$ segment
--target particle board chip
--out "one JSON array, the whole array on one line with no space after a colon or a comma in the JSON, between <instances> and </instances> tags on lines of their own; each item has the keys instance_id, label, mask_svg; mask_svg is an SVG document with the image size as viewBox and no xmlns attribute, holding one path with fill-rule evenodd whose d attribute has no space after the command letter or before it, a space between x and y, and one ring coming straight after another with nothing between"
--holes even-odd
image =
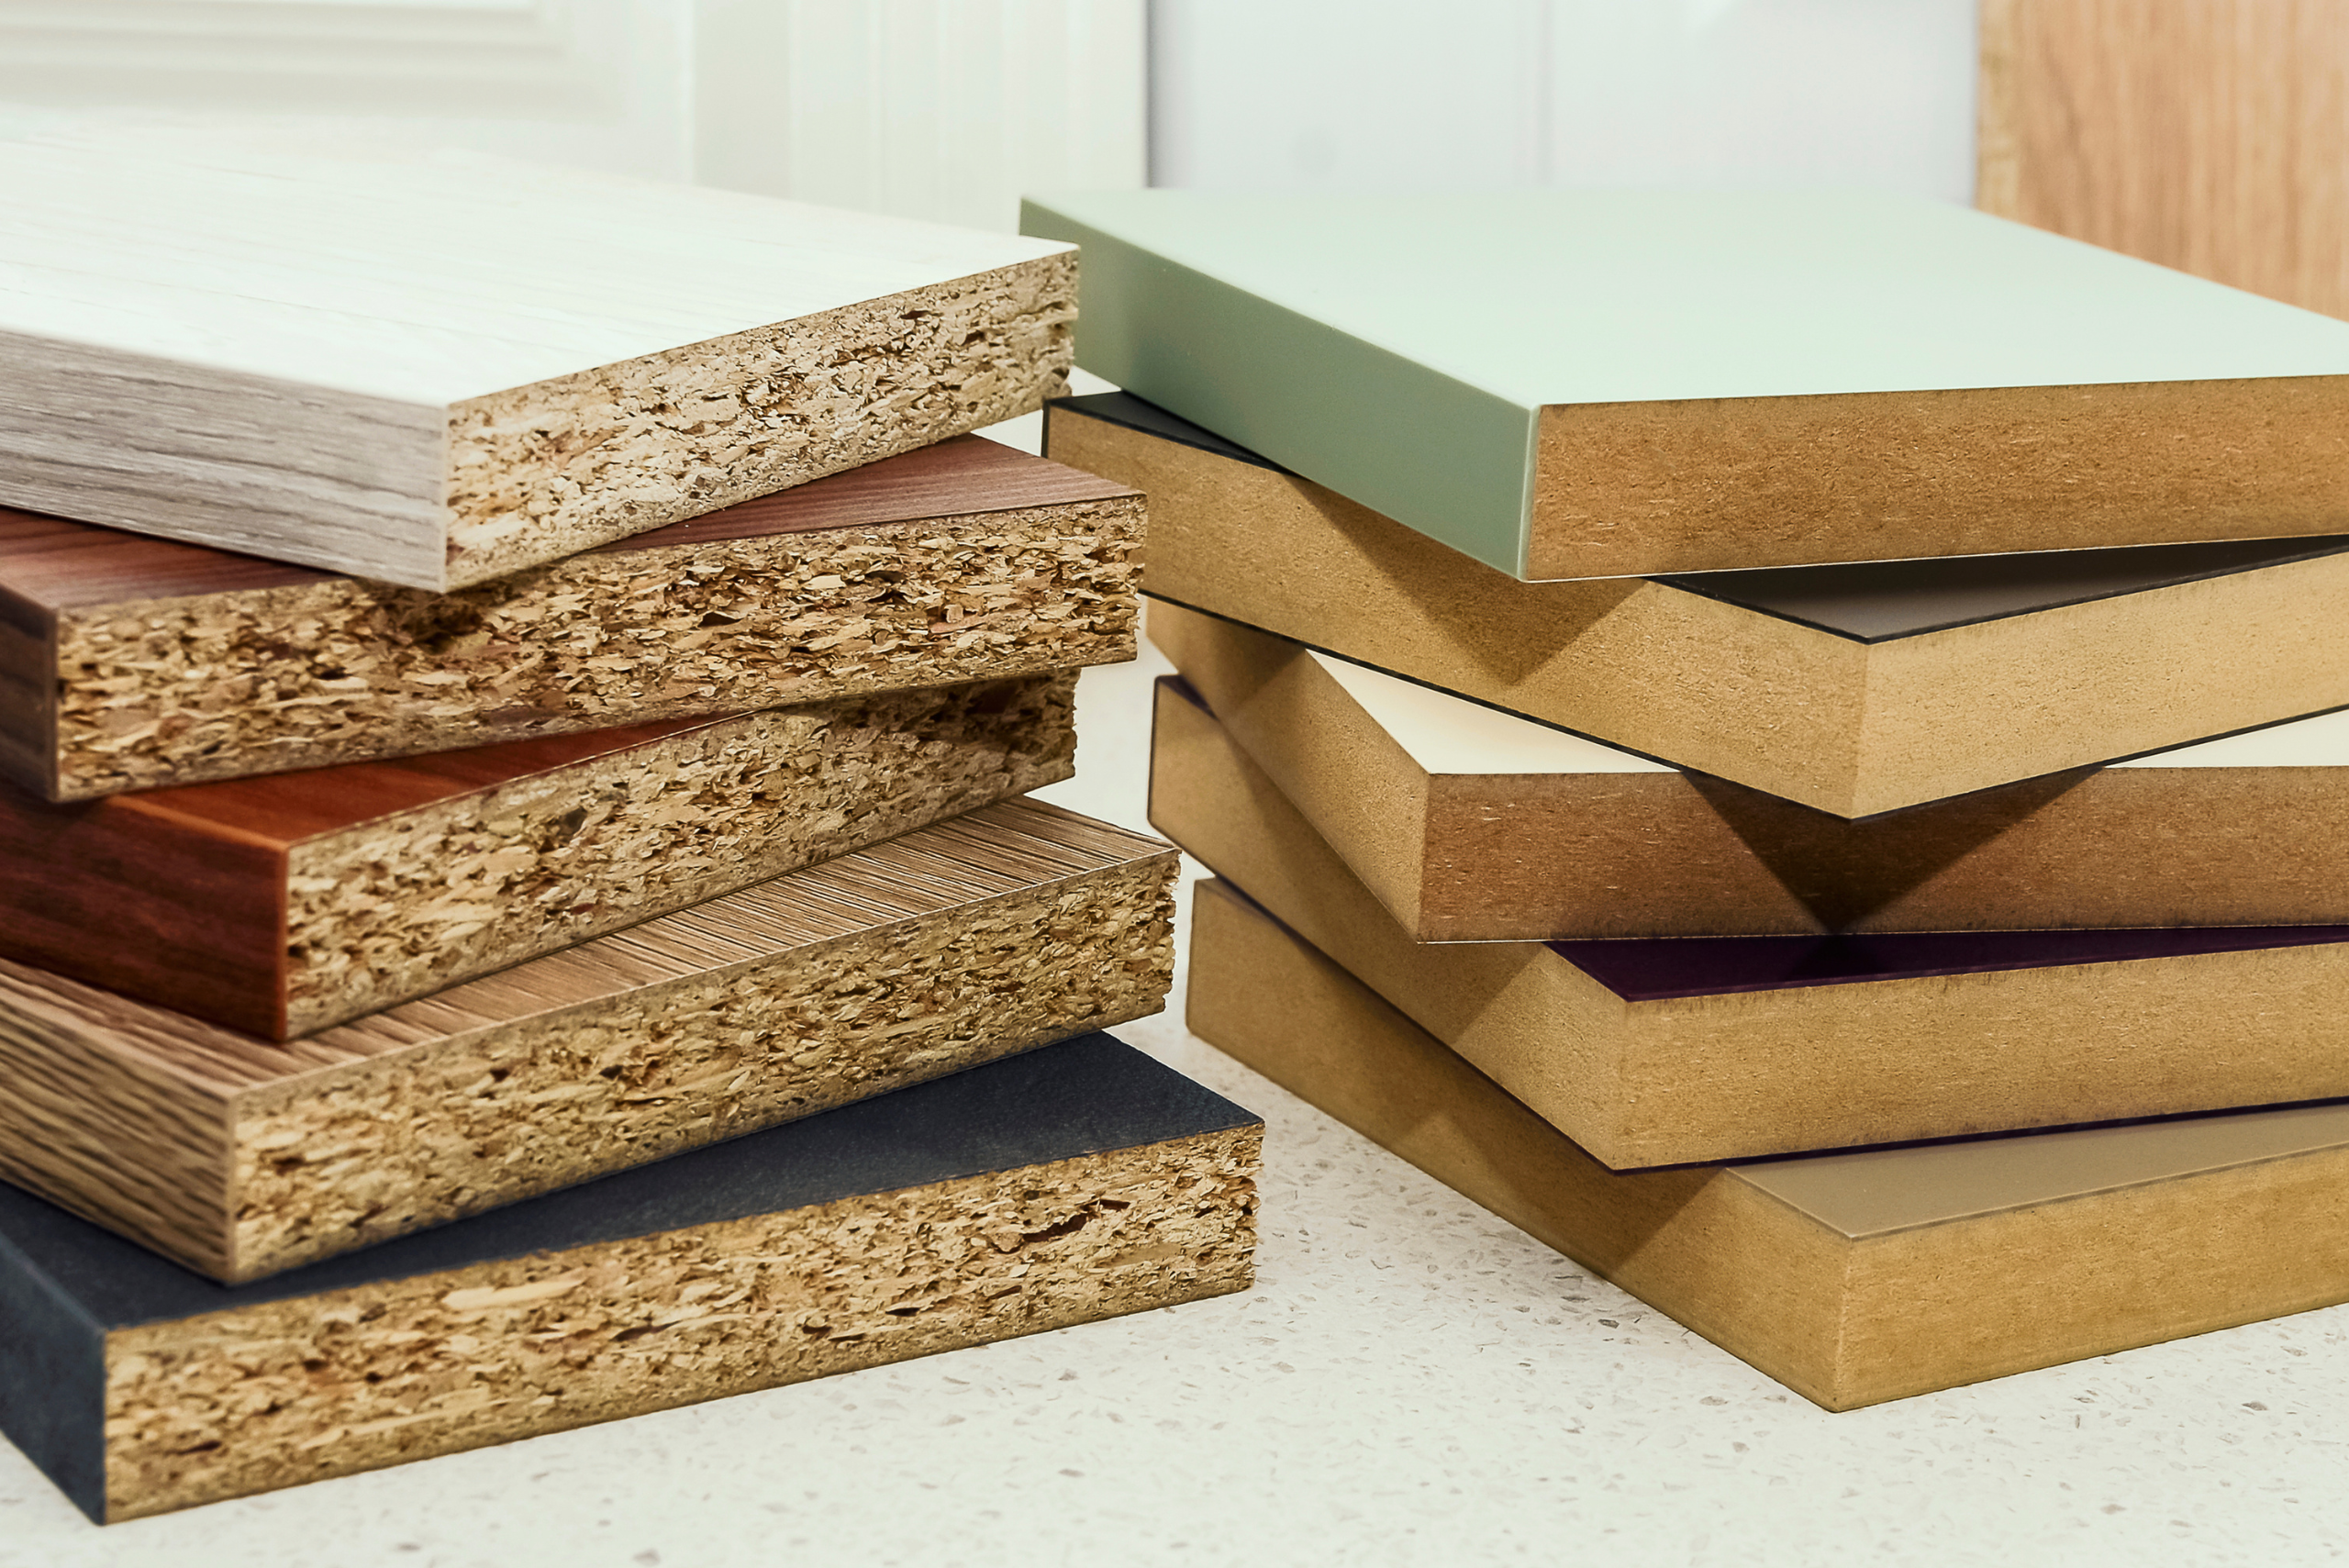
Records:
<instances>
[{"instance_id":1,"label":"particle board chip","mask_svg":"<svg viewBox=\"0 0 2349 1568\"><path fill-rule=\"evenodd\" d=\"M2075 770L1855 822L1653 761L1161 600L1151 606L1150 632L1229 734L1415 940L1443 941L2132 927L2321 925L2349 921L2349 712L2332 714L2094 769Z\"/></svg>"},{"instance_id":2,"label":"particle board chip","mask_svg":"<svg viewBox=\"0 0 2349 1568\"><path fill-rule=\"evenodd\" d=\"M697 715L1074 668L1132 657L1143 506L1135 492L968 435L445 595L0 508L0 770L24 786L61 800Z\"/></svg>"},{"instance_id":3,"label":"particle board chip","mask_svg":"<svg viewBox=\"0 0 2349 1568\"><path fill-rule=\"evenodd\" d=\"M0 954L273 1040L304 1034L1071 774L1074 673L876 695L714 719L682 719L385 762L193 785L58 806L0 785Z\"/></svg>"},{"instance_id":4,"label":"particle board chip","mask_svg":"<svg viewBox=\"0 0 2349 1568\"><path fill-rule=\"evenodd\" d=\"M2349 925L1427 944L1415 943L1206 712L1162 683L1152 770L1152 823L1609 1166L1640 1168L2349 1095Z\"/></svg>"},{"instance_id":5,"label":"particle board chip","mask_svg":"<svg viewBox=\"0 0 2349 1568\"><path fill-rule=\"evenodd\" d=\"M110 1522L1244 1289L1251 1281L1261 1120L1098 1032L242 1286L217 1285L29 1195L0 1187L0 1293L11 1329L0 1340L0 1428L93 1518Z\"/></svg>"},{"instance_id":6,"label":"particle board chip","mask_svg":"<svg viewBox=\"0 0 2349 1568\"><path fill-rule=\"evenodd\" d=\"M1846 817L1864 817L2349 706L2349 538L2308 539L1719 573L1607 583L1519 584L1123 394L1057 402L1047 414L1048 448L1056 459L1136 486L1151 496L1152 534L1144 592L1622 747Z\"/></svg>"},{"instance_id":7,"label":"particle board chip","mask_svg":"<svg viewBox=\"0 0 2349 1568\"><path fill-rule=\"evenodd\" d=\"M0 502L433 591L465 586L1019 415L1065 380L1075 261L1071 247L718 191L449 154L362 159L293 155L189 134L117 131L0 140L0 352L11 373L0 410Z\"/></svg>"},{"instance_id":8,"label":"particle board chip","mask_svg":"<svg viewBox=\"0 0 2349 1568\"><path fill-rule=\"evenodd\" d=\"M2349 531L2349 325L1943 203L1863 193L1564 191L1359 195L1148 190L1037 198L1022 207L1025 230L1082 244L1086 266L1078 352L1085 368L1500 572L1529 582Z\"/></svg>"},{"instance_id":9,"label":"particle board chip","mask_svg":"<svg viewBox=\"0 0 2349 1568\"><path fill-rule=\"evenodd\" d=\"M1204 1039L1475 1201L1830 1410L1845 1410L2349 1300L2349 1240L2336 1216L2349 1170L2349 1105L2340 1102L1886 1150L1637 1173L1613 1172L1279 923L1210 883L1201 887L1190 952L1188 1025Z\"/></svg>"},{"instance_id":10,"label":"particle board chip","mask_svg":"<svg viewBox=\"0 0 2349 1568\"><path fill-rule=\"evenodd\" d=\"M1173 848L1036 802L997 804L318 1033L276 1045L0 959L0 1175L215 1278L247 1281L603 1173L1157 1011L1171 982Z\"/></svg>"}]
</instances>

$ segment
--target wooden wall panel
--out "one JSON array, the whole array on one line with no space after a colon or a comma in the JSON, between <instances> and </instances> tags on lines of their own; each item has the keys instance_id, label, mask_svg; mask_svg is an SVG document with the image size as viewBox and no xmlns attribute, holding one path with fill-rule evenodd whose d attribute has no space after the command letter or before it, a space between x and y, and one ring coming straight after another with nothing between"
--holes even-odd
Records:
<instances>
[{"instance_id":1,"label":"wooden wall panel","mask_svg":"<svg viewBox=\"0 0 2349 1568\"><path fill-rule=\"evenodd\" d=\"M1983 0L1978 205L1986 210L2332 315L2349 316L2349 0Z\"/></svg>"}]
</instances>

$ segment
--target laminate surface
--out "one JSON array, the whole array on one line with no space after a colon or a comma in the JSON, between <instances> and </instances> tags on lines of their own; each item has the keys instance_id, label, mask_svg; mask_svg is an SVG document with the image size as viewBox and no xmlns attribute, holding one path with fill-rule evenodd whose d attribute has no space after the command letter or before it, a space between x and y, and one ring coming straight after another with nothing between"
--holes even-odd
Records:
<instances>
[{"instance_id":1,"label":"laminate surface","mask_svg":"<svg viewBox=\"0 0 2349 1568\"><path fill-rule=\"evenodd\" d=\"M983 808L315 1034L273 1043L0 959L0 1174L214 1278L246 1281L636 1163L922 1081L1053 1040L1156 1012L1170 982L1173 850L1162 842L1022 799Z\"/></svg>"},{"instance_id":2,"label":"laminate surface","mask_svg":"<svg viewBox=\"0 0 2349 1568\"><path fill-rule=\"evenodd\" d=\"M2224 572L2156 577L2150 585L2084 598L2065 562L2024 609L1943 625L1956 598L1982 606L1980 597L1894 585L1869 600L1879 615L1930 628L1871 640L1804 619L1834 594L1801 600L1766 583L1745 603L1677 586L1678 579L1544 584L1515 583L1308 480L1165 433L1163 416L1139 414L1130 399L1057 402L1047 413L1048 449L1055 458L1135 486L1151 495L1152 541L1145 593L1690 769L1844 817L1863 817L2349 706L2349 646L2334 631L2349 615L2349 551L2329 547Z\"/></svg>"},{"instance_id":3,"label":"laminate surface","mask_svg":"<svg viewBox=\"0 0 2349 1568\"><path fill-rule=\"evenodd\" d=\"M2327 1220L2349 1162L2349 1105L2329 1104L1932 1145L1631 1173L1610 1171L1341 969L1243 899L1215 883L1200 890L1188 1012L1196 1032L1439 1179L1830 1410L1843 1410L2349 1300L2349 1254Z\"/></svg>"},{"instance_id":4,"label":"laminate surface","mask_svg":"<svg viewBox=\"0 0 2349 1568\"><path fill-rule=\"evenodd\" d=\"M1785 936L1791 955L1810 933L1844 932L1843 951L1888 951L1905 939L1871 933L2328 925L2349 919L2349 837L2334 829L2349 799L2349 714L2340 712L1854 821L1664 764L1228 621L1154 601L1149 628L1225 729L1406 930L1420 941Z\"/></svg>"},{"instance_id":5,"label":"laminate surface","mask_svg":"<svg viewBox=\"0 0 2349 1568\"><path fill-rule=\"evenodd\" d=\"M2349 928L2299 927L2205 930L1914 935L1836 940L1767 939L1424 944L1412 941L1257 767L1191 702L1162 685L1152 767L1152 823L1612 1169L1642 1168L2349 1095L2342 1019L2349 985Z\"/></svg>"},{"instance_id":6,"label":"laminate surface","mask_svg":"<svg viewBox=\"0 0 2349 1568\"><path fill-rule=\"evenodd\" d=\"M217 1285L30 1195L0 1187L0 1278L17 1327L0 1346L0 1427L96 1520L119 1519L1242 1288L1249 1283L1261 1120L1104 1034L1095 1033L244 1286Z\"/></svg>"},{"instance_id":7,"label":"laminate surface","mask_svg":"<svg viewBox=\"0 0 2349 1568\"><path fill-rule=\"evenodd\" d=\"M1031 675L1132 656L1142 499L1130 490L974 437L961 437L447 595L429 594L61 519L0 508L0 767L24 786L61 800L478 745L491 741L982 678Z\"/></svg>"},{"instance_id":8,"label":"laminate surface","mask_svg":"<svg viewBox=\"0 0 2349 1568\"><path fill-rule=\"evenodd\" d=\"M889 693L720 718L688 719L55 805L0 785L0 954L271 1039L302 1034L1068 775L1073 766L1072 675Z\"/></svg>"},{"instance_id":9,"label":"laminate surface","mask_svg":"<svg viewBox=\"0 0 2349 1568\"><path fill-rule=\"evenodd\" d=\"M2349 531L2349 494L2336 483L2349 331L2332 320L1955 206L1855 193L1564 191L1373 195L1149 191L1035 197L1022 208L1026 230L1082 244L1087 260L1079 352L1086 369L1508 574L1530 581Z\"/></svg>"},{"instance_id":10,"label":"laminate surface","mask_svg":"<svg viewBox=\"0 0 2349 1568\"><path fill-rule=\"evenodd\" d=\"M1063 377L1074 277L1068 247L729 193L440 153L360 159L259 150L195 133L86 129L0 140L0 338L12 366L12 394L0 407L0 502L437 591L474 583L937 440L1024 411Z\"/></svg>"}]
</instances>

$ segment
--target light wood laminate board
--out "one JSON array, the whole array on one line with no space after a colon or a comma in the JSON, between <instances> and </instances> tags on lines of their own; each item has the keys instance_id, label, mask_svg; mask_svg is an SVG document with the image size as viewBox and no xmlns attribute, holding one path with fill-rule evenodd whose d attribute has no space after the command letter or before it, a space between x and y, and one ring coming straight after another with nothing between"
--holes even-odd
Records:
<instances>
[{"instance_id":1,"label":"light wood laminate board","mask_svg":"<svg viewBox=\"0 0 2349 1568\"><path fill-rule=\"evenodd\" d=\"M684 719L54 806L0 784L0 954L270 1039L303 1034L1071 775L1074 674L875 695L726 717Z\"/></svg>"},{"instance_id":2,"label":"light wood laminate board","mask_svg":"<svg viewBox=\"0 0 2349 1568\"><path fill-rule=\"evenodd\" d=\"M1047 413L1048 450L1058 460L1145 491L1152 522L1144 591L1636 751L1847 817L1863 817L2349 706L2349 539L2217 544L1576 584L1520 584L1123 394L1057 402Z\"/></svg>"},{"instance_id":3,"label":"light wood laminate board","mask_svg":"<svg viewBox=\"0 0 2349 1568\"><path fill-rule=\"evenodd\" d=\"M1640 1168L2349 1095L2349 926L1415 944L1243 752L1170 683L1162 684L1152 768L1152 824L1612 1168Z\"/></svg>"},{"instance_id":4,"label":"light wood laminate board","mask_svg":"<svg viewBox=\"0 0 2349 1568\"><path fill-rule=\"evenodd\" d=\"M1157 1011L1171 981L1174 850L1163 842L1024 799L997 804L281 1045L0 959L0 1174L203 1273L232 1282L257 1278L561 1186Z\"/></svg>"},{"instance_id":5,"label":"light wood laminate board","mask_svg":"<svg viewBox=\"0 0 2349 1568\"><path fill-rule=\"evenodd\" d=\"M95 1520L112 1522L1247 1288L1252 1277L1261 1119L1097 1032L242 1286L217 1285L29 1195L0 1187L0 1292L11 1329L0 1341L0 1429Z\"/></svg>"},{"instance_id":6,"label":"light wood laminate board","mask_svg":"<svg viewBox=\"0 0 2349 1568\"><path fill-rule=\"evenodd\" d=\"M1815 192L1531 191L1386 195L1155 190L1033 198L1022 211L1028 231L1081 243L1086 257L1078 354L1085 368L1507 574L1532 581L2349 531L2349 325L1956 206L1886 195Z\"/></svg>"},{"instance_id":7,"label":"light wood laminate board","mask_svg":"<svg viewBox=\"0 0 2349 1568\"><path fill-rule=\"evenodd\" d=\"M1223 728L1415 940L1449 941L1988 929L2349 923L2349 712L2338 712L2097 768L2076 770L1854 822L1702 774L1688 773L1162 600L1152 605L1147 629Z\"/></svg>"},{"instance_id":8,"label":"light wood laminate board","mask_svg":"<svg viewBox=\"0 0 2349 1568\"><path fill-rule=\"evenodd\" d=\"M1977 202L1985 210L2335 317L2349 315L2349 11L2332 0L1987 0L1982 5Z\"/></svg>"},{"instance_id":9,"label":"light wood laminate board","mask_svg":"<svg viewBox=\"0 0 2349 1568\"><path fill-rule=\"evenodd\" d=\"M1640 1173L1612 1172L1335 964L1218 883L1199 888L1189 962L1188 1024L1201 1038L1827 1409L1844 1410L2349 1300L2349 1240L2337 1222L2340 1191L2349 1177L2349 1104L2332 1103L1896 1149Z\"/></svg>"},{"instance_id":10,"label":"light wood laminate board","mask_svg":"<svg viewBox=\"0 0 2349 1568\"><path fill-rule=\"evenodd\" d=\"M359 159L270 152L200 136L89 132L0 141L0 352L11 370L0 404L0 503L436 591L473 584L931 442L1028 410L1064 377L1074 277L1068 247L740 195L444 153Z\"/></svg>"},{"instance_id":11,"label":"light wood laminate board","mask_svg":"<svg viewBox=\"0 0 2349 1568\"><path fill-rule=\"evenodd\" d=\"M966 435L450 595L439 595L0 507L0 769L23 786L61 800L667 718L1109 663L1132 657L1143 503L1130 489Z\"/></svg>"}]
</instances>

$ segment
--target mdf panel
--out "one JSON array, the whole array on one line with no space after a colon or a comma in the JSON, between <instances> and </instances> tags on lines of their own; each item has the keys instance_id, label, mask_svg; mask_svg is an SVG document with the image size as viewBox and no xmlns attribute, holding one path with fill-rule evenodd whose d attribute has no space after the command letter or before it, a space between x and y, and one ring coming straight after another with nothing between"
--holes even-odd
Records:
<instances>
[{"instance_id":1,"label":"mdf panel","mask_svg":"<svg viewBox=\"0 0 2349 1568\"><path fill-rule=\"evenodd\" d=\"M2330 315L2349 315L2349 10L2340 0L1985 0L1982 15L1978 205L1985 210Z\"/></svg>"}]
</instances>

